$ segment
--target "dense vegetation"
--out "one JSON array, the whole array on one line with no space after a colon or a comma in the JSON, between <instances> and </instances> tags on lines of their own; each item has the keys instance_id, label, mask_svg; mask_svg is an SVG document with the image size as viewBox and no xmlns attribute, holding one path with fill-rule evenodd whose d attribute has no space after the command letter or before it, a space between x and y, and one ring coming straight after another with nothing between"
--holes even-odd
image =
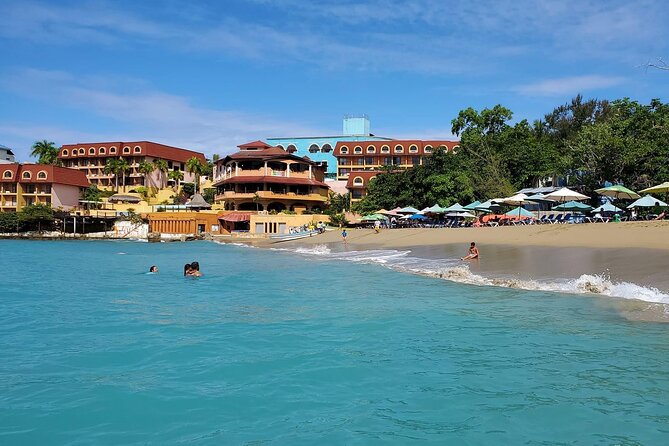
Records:
<instances>
[{"instance_id":1,"label":"dense vegetation","mask_svg":"<svg viewBox=\"0 0 669 446\"><path fill-rule=\"evenodd\" d=\"M570 102L556 108L542 119L530 123L525 119L511 126L512 111L500 105L479 111L469 108L461 111L452 121L452 133L461 138L460 149L457 154L447 153L441 148L425 159L425 164L406 171L393 171L390 166L370 183L368 195L354 206L354 210L365 214L381 208L411 205L420 208L438 203L444 207L458 201L465 204L473 200L508 196L520 188L537 186L541 180L550 183L555 178L563 178L570 187L574 187L591 196L594 190L607 182L622 184L633 189L641 189L669 179L669 105L655 99L646 105L626 98L613 101L591 99L586 101L579 95Z\"/></svg>"},{"instance_id":2,"label":"dense vegetation","mask_svg":"<svg viewBox=\"0 0 669 446\"><path fill-rule=\"evenodd\" d=\"M55 219L53 209L49 206L37 204L23 207L20 212L12 212L0 213L0 233L10 233L39 230L52 230Z\"/></svg>"}]
</instances>

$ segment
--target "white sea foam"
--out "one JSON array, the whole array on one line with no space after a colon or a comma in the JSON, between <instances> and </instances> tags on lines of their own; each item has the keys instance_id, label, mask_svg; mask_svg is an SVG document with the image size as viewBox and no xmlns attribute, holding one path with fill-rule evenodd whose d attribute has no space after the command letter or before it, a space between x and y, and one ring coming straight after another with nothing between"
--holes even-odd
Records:
<instances>
[{"instance_id":1,"label":"white sea foam","mask_svg":"<svg viewBox=\"0 0 669 446\"><path fill-rule=\"evenodd\" d=\"M467 265L456 259L427 259L410 256L410 251L390 250L377 250L334 252L325 245L316 245L312 247L300 247L296 249L276 249L283 251L291 251L305 256L354 262L380 264L393 270L447 280L454 282L482 286L492 286L530 290L585 294L592 294L629 299L634 299L656 303L669 304L669 295L653 287L646 287L627 282L615 282L604 274L598 275L585 274L575 279L538 280L503 277L487 277L472 273Z\"/></svg>"}]
</instances>

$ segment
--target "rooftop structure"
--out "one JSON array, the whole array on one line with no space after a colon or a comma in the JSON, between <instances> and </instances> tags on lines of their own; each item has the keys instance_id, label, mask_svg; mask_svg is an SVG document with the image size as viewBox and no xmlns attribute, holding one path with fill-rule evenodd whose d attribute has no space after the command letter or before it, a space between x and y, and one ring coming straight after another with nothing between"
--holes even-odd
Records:
<instances>
[{"instance_id":1,"label":"rooftop structure","mask_svg":"<svg viewBox=\"0 0 669 446\"><path fill-rule=\"evenodd\" d=\"M378 137L370 133L371 129L369 118L365 115L357 116L345 116L343 120L342 131L342 135L326 136L309 136L275 137L267 139L268 145L278 147L283 149L298 156L307 156L313 161L322 163L325 169L325 177L329 179L335 178L337 173L336 166L336 159L333 153L334 148L338 142L343 142L369 140L390 141L390 138Z\"/></svg>"},{"instance_id":2,"label":"rooftop structure","mask_svg":"<svg viewBox=\"0 0 669 446\"><path fill-rule=\"evenodd\" d=\"M186 163L190 158L195 157L206 163L205 157L202 153L148 141L124 142L111 142L82 143L63 145L59 151L58 158L62 160L64 166L73 168L83 171L91 182L101 188L110 189L115 187L117 182L116 173L104 171L108 160L114 158L123 158L129 163L129 169L123 174L119 173L118 186L128 190L138 186L146 186L162 189L174 184L175 180L169 179L169 171L179 171L183 173L183 182L195 182L195 176L186 170ZM143 162L153 163L158 160L164 160L167 165L168 172L162 172L156 167L149 175L139 171L139 165Z\"/></svg>"},{"instance_id":3,"label":"rooftop structure","mask_svg":"<svg viewBox=\"0 0 669 446\"><path fill-rule=\"evenodd\" d=\"M90 184L84 173L80 171L51 165L35 164L15 164L0 164L0 212L14 212L19 211L25 206L35 204L49 205L54 208L61 208L68 210L77 206L82 192Z\"/></svg>"},{"instance_id":4,"label":"rooftop structure","mask_svg":"<svg viewBox=\"0 0 669 446\"><path fill-rule=\"evenodd\" d=\"M0 164L14 163L15 161L15 156L13 152L10 148L0 144Z\"/></svg>"},{"instance_id":5,"label":"rooftop structure","mask_svg":"<svg viewBox=\"0 0 669 446\"><path fill-rule=\"evenodd\" d=\"M278 147L271 147L263 141L256 141L238 146L240 150L217 161L214 167L214 184L218 190L214 202L224 205L225 210L262 211L281 211L285 210L299 212L306 210L323 209L328 202L328 187L324 182L324 174L321 165L306 157L298 156Z\"/></svg>"}]
</instances>

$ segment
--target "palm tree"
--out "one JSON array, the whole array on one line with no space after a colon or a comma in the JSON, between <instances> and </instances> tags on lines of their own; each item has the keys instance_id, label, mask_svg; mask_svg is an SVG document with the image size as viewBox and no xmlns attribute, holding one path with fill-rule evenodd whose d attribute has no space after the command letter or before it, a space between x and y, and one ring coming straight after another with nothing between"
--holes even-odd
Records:
<instances>
[{"instance_id":1,"label":"palm tree","mask_svg":"<svg viewBox=\"0 0 669 446\"><path fill-rule=\"evenodd\" d=\"M186 161L186 165L187 171L195 174L196 178L195 186L194 191L197 192L199 183L200 176L203 172L205 167L201 160L196 157L192 157Z\"/></svg>"},{"instance_id":2,"label":"palm tree","mask_svg":"<svg viewBox=\"0 0 669 446\"><path fill-rule=\"evenodd\" d=\"M123 158L119 158L117 162L117 164L116 169L117 167L116 174L118 177L119 173L122 177L122 182L124 188L125 186L125 175L127 171L131 169L130 165L127 160ZM118 185L117 183L117 187L118 189Z\"/></svg>"},{"instance_id":3,"label":"palm tree","mask_svg":"<svg viewBox=\"0 0 669 446\"><path fill-rule=\"evenodd\" d=\"M32 149L31 156L38 157L38 163L42 164L46 164L61 165L62 163L58 157L58 153L59 149L54 145L56 143L45 140L41 140L43 141L38 141L33 144Z\"/></svg>"},{"instance_id":4,"label":"palm tree","mask_svg":"<svg viewBox=\"0 0 669 446\"><path fill-rule=\"evenodd\" d=\"M161 187L159 188L162 188L162 184L164 179L162 176L168 172L168 167L167 162L163 159L154 159L153 163L156 169L158 169L161 173Z\"/></svg>"},{"instance_id":5,"label":"palm tree","mask_svg":"<svg viewBox=\"0 0 669 446\"><path fill-rule=\"evenodd\" d=\"M168 178L176 182L176 191L178 191L180 185L180 181L182 181L184 177L183 172L182 172L178 170L173 170L168 173Z\"/></svg>"},{"instance_id":6,"label":"palm tree","mask_svg":"<svg viewBox=\"0 0 669 446\"><path fill-rule=\"evenodd\" d=\"M156 166L154 166L154 164L145 160L138 164L138 171L143 174L144 178L145 187L149 188L148 180L148 176L155 170Z\"/></svg>"},{"instance_id":7,"label":"palm tree","mask_svg":"<svg viewBox=\"0 0 669 446\"><path fill-rule=\"evenodd\" d=\"M115 178L115 188L117 192L118 190L118 177L117 173L118 171L119 159L115 158L107 158L106 163L104 167L104 173L106 174L110 174L110 173L114 174Z\"/></svg>"}]
</instances>

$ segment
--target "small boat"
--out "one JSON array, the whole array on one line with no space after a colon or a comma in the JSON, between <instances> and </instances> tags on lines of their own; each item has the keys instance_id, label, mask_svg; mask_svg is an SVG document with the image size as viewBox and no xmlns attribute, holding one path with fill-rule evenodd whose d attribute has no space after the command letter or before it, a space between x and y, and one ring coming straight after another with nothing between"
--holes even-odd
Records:
<instances>
[{"instance_id":1,"label":"small boat","mask_svg":"<svg viewBox=\"0 0 669 446\"><path fill-rule=\"evenodd\" d=\"M294 233L280 234L270 235L269 238L273 243L287 241L295 240L310 237L319 234L320 232L316 230L311 231L303 231Z\"/></svg>"}]
</instances>

